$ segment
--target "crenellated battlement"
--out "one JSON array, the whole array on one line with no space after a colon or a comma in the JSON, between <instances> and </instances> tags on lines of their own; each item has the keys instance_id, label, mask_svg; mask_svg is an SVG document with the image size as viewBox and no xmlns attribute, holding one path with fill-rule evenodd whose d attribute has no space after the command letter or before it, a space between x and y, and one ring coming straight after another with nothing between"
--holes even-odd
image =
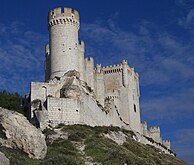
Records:
<instances>
[{"instance_id":1,"label":"crenellated battlement","mask_svg":"<svg viewBox=\"0 0 194 165\"><path fill-rule=\"evenodd\" d=\"M162 140L163 143L170 143L170 140Z\"/></svg>"},{"instance_id":2,"label":"crenellated battlement","mask_svg":"<svg viewBox=\"0 0 194 165\"><path fill-rule=\"evenodd\" d=\"M116 64L118 65L114 65L106 66L102 67L102 69L104 73L104 74L108 74L122 72L122 64Z\"/></svg>"},{"instance_id":3,"label":"crenellated battlement","mask_svg":"<svg viewBox=\"0 0 194 165\"><path fill-rule=\"evenodd\" d=\"M122 64L117 64L117 65L103 66L103 70L108 69L117 69L122 67Z\"/></svg>"},{"instance_id":4,"label":"crenellated battlement","mask_svg":"<svg viewBox=\"0 0 194 165\"><path fill-rule=\"evenodd\" d=\"M147 126L147 122L145 121L144 120L141 124L144 126Z\"/></svg>"},{"instance_id":5,"label":"crenellated battlement","mask_svg":"<svg viewBox=\"0 0 194 165\"><path fill-rule=\"evenodd\" d=\"M116 99L119 99L119 96L115 95L110 95L112 96L108 96L104 99L114 100L113 101Z\"/></svg>"},{"instance_id":6,"label":"crenellated battlement","mask_svg":"<svg viewBox=\"0 0 194 165\"><path fill-rule=\"evenodd\" d=\"M171 146L170 140L162 140L162 144L165 146L169 149L170 149L170 144Z\"/></svg>"},{"instance_id":7,"label":"crenellated battlement","mask_svg":"<svg viewBox=\"0 0 194 165\"><path fill-rule=\"evenodd\" d=\"M102 68L101 64L96 64L96 67L94 69L96 73L102 73Z\"/></svg>"},{"instance_id":8,"label":"crenellated battlement","mask_svg":"<svg viewBox=\"0 0 194 165\"><path fill-rule=\"evenodd\" d=\"M160 127L158 126L154 126L149 128L150 133L159 132L160 132Z\"/></svg>"},{"instance_id":9,"label":"crenellated battlement","mask_svg":"<svg viewBox=\"0 0 194 165\"><path fill-rule=\"evenodd\" d=\"M124 65L128 65L128 61L127 60L123 60L122 63Z\"/></svg>"},{"instance_id":10,"label":"crenellated battlement","mask_svg":"<svg viewBox=\"0 0 194 165\"><path fill-rule=\"evenodd\" d=\"M63 25L69 24L75 26L79 29L79 20L80 20L78 11L74 10L73 10L70 8L64 8L64 11L62 11L62 8L55 8L55 9L50 11L48 15L48 26L51 27L56 25L65 24Z\"/></svg>"},{"instance_id":11,"label":"crenellated battlement","mask_svg":"<svg viewBox=\"0 0 194 165\"><path fill-rule=\"evenodd\" d=\"M80 51L84 52L85 50L85 46L84 41L80 40L82 41L79 41L78 47L79 51Z\"/></svg>"},{"instance_id":12,"label":"crenellated battlement","mask_svg":"<svg viewBox=\"0 0 194 165\"><path fill-rule=\"evenodd\" d=\"M85 60L86 62L90 63L94 63L94 61L93 57L88 57L90 58L86 57Z\"/></svg>"}]
</instances>

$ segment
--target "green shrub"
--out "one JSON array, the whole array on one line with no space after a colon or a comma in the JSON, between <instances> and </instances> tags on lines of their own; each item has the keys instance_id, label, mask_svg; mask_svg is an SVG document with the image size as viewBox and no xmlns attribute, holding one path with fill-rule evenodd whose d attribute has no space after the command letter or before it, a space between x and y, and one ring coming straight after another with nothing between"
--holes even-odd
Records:
<instances>
[{"instance_id":1,"label":"green shrub","mask_svg":"<svg viewBox=\"0 0 194 165\"><path fill-rule=\"evenodd\" d=\"M24 109L22 106L22 100L23 100L22 96L21 96L17 93L10 93L5 91L1 91L3 92L0 92L0 107L15 111L19 112L20 113L25 114Z\"/></svg>"}]
</instances>

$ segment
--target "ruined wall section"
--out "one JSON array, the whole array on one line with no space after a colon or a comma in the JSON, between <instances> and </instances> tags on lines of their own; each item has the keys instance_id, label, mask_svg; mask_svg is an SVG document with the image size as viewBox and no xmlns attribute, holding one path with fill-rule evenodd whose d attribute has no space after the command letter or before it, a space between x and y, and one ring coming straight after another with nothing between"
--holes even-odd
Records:
<instances>
[{"instance_id":1,"label":"ruined wall section","mask_svg":"<svg viewBox=\"0 0 194 165\"><path fill-rule=\"evenodd\" d=\"M64 8L63 12L61 8L57 8L52 11L49 12L48 19L49 34L50 40L49 45L50 43L50 58L51 56L50 65L51 71L50 75L50 79L54 78L56 76L60 77L66 72L70 70L74 70L74 69L78 71L79 67L78 54L78 40L79 20L79 16L78 12L69 8Z\"/></svg>"},{"instance_id":2,"label":"ruined wall section","mask_svg":"<svg viewBox=\"0 0 194 165\"><path fill-rule=\"evenodd\" d=\"M42 110L46 110L45 105L46 104L44 104L46 100L47 90L48 85L47 83L37 82L31 82L31 87L30 85L31 91L31 98L30 96L31 102L31 110L30 110L31 112L29 118L33 118L34 116L34 111L37 110L41 109Z\"/></svg>"}]
</instances>

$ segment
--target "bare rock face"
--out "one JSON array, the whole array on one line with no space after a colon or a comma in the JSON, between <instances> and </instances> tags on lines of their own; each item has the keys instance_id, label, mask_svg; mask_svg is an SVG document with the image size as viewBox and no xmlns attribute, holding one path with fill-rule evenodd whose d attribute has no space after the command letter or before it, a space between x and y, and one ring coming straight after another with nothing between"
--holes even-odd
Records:
<instances>
[{"instance_id":1,"label":"bare rock face","mask_svg":"<svg viewBox=\"0 0 194 165\"><path fill-rule=\"evenodd\" d=\"M60 92L61 97L64 98L79 98L80 94L81 96L81 91L79 85L79 80L74 76L72 77L66 77L65 82L64 80L64 84Z\"/></svg>"},{"instance_id":2,"label":"bare rock face","mask_svg":"<svg viewBox=\"0 0 194 165\"><path fill-rule=\"evenodd\" d=\"M69 77L75 76L76 78L80 78L80 73L78 71L74 70L71 70L67 72L63 75Z\"/></svg>"},{"instance_id":3,"label":"bare rock face","mask_svg":"<svg viewBox=\"0 0 194 165\"><path fill-rule=\"evenodd\" d=\"M120 132L112 132L105 134L103 134L104 136L105 137L112 140L119 145L122 145L125 141L126 143L126 137L127 137L123 132L119 131Z\"/></svg>"},{"instance_id":4,"label":"bare rock face","mask_svg":"<svg viewBox=\"0 0 194 165\"><path fill-rule=\"evenodd\" d=\"M0 153L0 164L3 165L10 165L10 162L8 158L1 152Z\"/></svg>"},{"instance_id":5,"label":"bare rock face","mask_svg":"<svg viewBox=\"0 0 194 165\"><path fill-rule=\"evenodd\" d=\"M4 109L0 107L0 142L3 146L11 148L18 149L26 153L27 153L30 158L38 159L42 159L46 156L47 148L45 140L45 137L40 130L39 130L31 124L29 122L23 115L16 112L5 109Z\"/></svg>"}]
</instances>

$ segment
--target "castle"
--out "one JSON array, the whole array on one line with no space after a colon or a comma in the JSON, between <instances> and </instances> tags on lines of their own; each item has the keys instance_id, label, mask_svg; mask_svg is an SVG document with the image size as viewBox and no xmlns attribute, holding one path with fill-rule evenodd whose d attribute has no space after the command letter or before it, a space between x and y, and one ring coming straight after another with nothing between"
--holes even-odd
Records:
<instances>
[{"instance_id":1,"label":"castle","mask_svg":"<svg viewBox=\"0 0 194 165\"><path fill-rule=\"evenodd\" d=\"M31 82L31 92L30 96L31 104L29 119L40 128L44 128L49 125L56 125L62 123L67 125L76 124L84 124L92 126L116 126L136 132L139 141L145 144L151 144L165 152L170 154L170 141L161 139L159 127L151 127L148 129L146 122L141 123L140 116L140 110L139 99L140 95L139 82L139 74L133 70L135 69L128 66L127 60L123 60L120 64L103 67L98 63L95 67L93 57L87 58L84 57L84 42L78 40L78 34L80 26L80 19L78 11L68 8L57 8L48 13L49 42L46 46L45 51L45 82ZM153 143L150 139L154 139Z\"/></svg>"}]
</instances>

